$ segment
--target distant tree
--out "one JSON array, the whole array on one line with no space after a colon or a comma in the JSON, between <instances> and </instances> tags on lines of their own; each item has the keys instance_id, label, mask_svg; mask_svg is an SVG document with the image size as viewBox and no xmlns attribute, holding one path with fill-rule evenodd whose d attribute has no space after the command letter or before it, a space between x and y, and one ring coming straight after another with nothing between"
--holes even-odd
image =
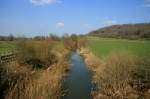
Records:
<instances>
[{"instance_id":1,"label":"distant tree","mask_svg":"<svg viewBox=\"0 0 150 99\"><path fill-rule=\"evenodd\" d=\"M32 39L37 40L44 40L48 37L44 36L36 36Z\"/></svg>"},{"instance_id":2,"label":"distant tree","mask_svg":"<svg viewBox=\"0 0 150 99\"><path fill-rule=\"evenodd\" d=\"M14 36L11 34L9 34L8 39L9 41L13 41L14 40Z\"/></svg>"},{"instance_id":3,"label":"distant tree","mask_svg":"<svg viewBox=\"0 0 150 99\"><path fill-rule=\"evenodd\" d=\"M4 36L0 36L0 41L6 40L5 39L5 37Z\"/></svg>"},{"instance_id":4,"label":"distant tree","mask_svg":"<svg viewBox=\"0 0 150 99\"><path fill-rule=\"evenodd\" d=\"M78 48L86 47L87 45L87 39L85 37L81 37L79 38L78 39Z\"/></svg>"},{"instance_id":5,"label":"distant tree","mask_svg":"<svg viewBox=\"0 0 150 99\"><path fill-rule=\"evenodd\" d=\"M64 46L69 50L76 51L76 50L78 47L78 39L77 35L74 34L69 37L64 38Z\"/></svg>"},{"instance_id":6,"label":"distant tree","mask_svg":"<svg viewBox=\"0 0 150 99\"><path fill-rule=\"evenodd\" d=\"M69 34L67 33L65 33L62 37L63 39L68 38L69 38Z\"/></svg>"},{"instance_id":7,"label":"distant tree","mask_svg":"<svg viewBox=\"0 0 150 99\"><path fill-rule=\"evenodd\" d=\"M50 34L49 38L50 36L50 39L55 40L60 40L60 37L54 34Z\"/></svg>"},{"instance_id":8,"label":"distant tree","mask_svg":"<svg viewBox=\"0 0 150 99\"><path fill-rule=\"evenodd\" d=\"M150 30L146 30L144 31L139 35L143 38L150 38Z\"/></svg>"}]
</instances>

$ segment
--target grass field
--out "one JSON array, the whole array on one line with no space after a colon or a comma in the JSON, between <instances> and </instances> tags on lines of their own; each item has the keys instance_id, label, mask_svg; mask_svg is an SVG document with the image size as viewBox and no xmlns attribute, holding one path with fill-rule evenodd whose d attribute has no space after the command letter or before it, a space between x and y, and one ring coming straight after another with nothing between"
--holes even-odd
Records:
<instances>
[{"instance_id":1,"label":"grass field","mask_svg":"<svg viewBox=\"0 0 150 99\"><path fill-rule=\"evenodd\" d=\"M7 52L6 53L10 51L14 51L16 48L16 42L14 41L0 41L0 54ZM55 44L54 44L56 48L60 49L61 51L63 48L64 47L62 42L55 42Z\"/></svg>"},{"instance_id":2,"label":"grass field","mask_svg":"<svg viewBox=\"0 0 150 99\"><path fill-rule=\"evenodd\" d=\"M0 53L2 53L16 49L15 48L15 42L13 41L0 41Z\"/></svg>"},{"instance_id":3,"label":"grass field","mask_svg":"<svg viewBox=\"0 0 150 99\"><path fill-rule=\"evenodd\" d=\"M93 99L102 99L108 97L107 99L111 99L112 98L116 99L120 99L124 97L128 97L129 99L133 99L133 95L138 97L134 99L138 99L141 95L137 92L142 92L141 90L138 90L142 87L133 87L131 86L129 89L129 80L130 78L130 82L139 81L139 79L145 80L150 79L150 71L149 73L150 67L150 63L149 59L150 55L150 41L148 40L134 40L120 39L104 38L92 37L88 37L88 47L92 53L88 52L85 51L85 55L82 55L86 58L85 61L89 66L88 68L93 71L93 82L96 82L97 86L97 94L93 97L96 97ZM146 91L142 91L143 99L150 99L149 93ZM145 86L147 84L141 83ZM137 75L135 79L134 75ZM133 86L135 86L134 82ZM110 86L112 87L107 87ZM149 87L144 87L147 88Z\"/></svg>"},{"instance_id":4,"label":"grass field","mask_svg":"<svg viewBox=\"0 0 150 99\"><path fill-rule=\"evenodd\" d=\"M120 39L104 38L88 37L88 46L91 51L98 56L105 56L109 54L114 51L117 52L123 52L139 56L150 56L150 41L146 40L132 40Z\"/></svg>"}]
</instances>

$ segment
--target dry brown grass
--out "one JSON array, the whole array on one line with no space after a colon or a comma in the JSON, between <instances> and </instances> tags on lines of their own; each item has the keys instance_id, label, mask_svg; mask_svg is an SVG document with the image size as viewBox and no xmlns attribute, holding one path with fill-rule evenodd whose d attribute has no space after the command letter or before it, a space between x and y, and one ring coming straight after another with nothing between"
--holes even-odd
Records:
<instances>
[{"instance_id":1,"label":"dry brown grass","mask_svg":"<svg viewBox=\"0 0 150 99\"><path fill-rule=\"evenodd\" d=\"M68 63L65 59L65 54L66 56L67 52L61 45L59 48L59 42L55 43L53 47L50 45L54 43L52 43L47 41L21 41L23 42L18 42L19 44L18 49L19 53L18 57L20 58L17 61L9 63L10 64L1 64L1 69L2 71L0 76L2 77L3 83L6 83L4 96L4 99L58 99L60 98L62 94L61 87L61 83L62 79L65 74L66 71L69 67ZM43 62L44 64L41 65L47 65L46 68L37 69L33 69L31 68L31 64L25 62L24 63L25 59L30 59L31 56L33 59L37 59ZM58 61L53 61L53 60L57 60ZM62 51L64 52L60 52L60 50ZM54 57L52 56L50 55L54 55ZM50 60L50 64L46 64L49 63Z\"/></svg>"},{"instance_id":2,"label":"dry brown grass","mask_svg":"<svg viewBox=\"0 0 150 99\"><path fill-rule=\"evenodd\" d=\"M99 67L96 71L96 75L94 77L95 80L98 81L99 81L99 89L101 89L101 93L106 94L104 95L109 96L113 98L125 98L126 96L127 91L126 88L128 86L128 82L132 79L131 76L132 71L135 70L136 67L134 67L135 65L133 58L132 58L125 54L118 53L114 53L112 54L104 60L105 64L104 67L105 67L102 72L99 71L101 71Z\"/></svg>"},{"instance_id":3,"label":"dry brown grass","mask_svg":"<svg viewBox=\"0 0 150 99\"><path fill-rule=\"evenodd\" d=\"M97 84L97 90L94 92L92 92L94 99L125 99L123 98L132 99L136 99L141 98L142 95L144 98L145 99L149 99L150 97L149 98L147 91L145 95L145 93L141 93L140 91L136 90L129 85L129 82L133 80L132 77L133 73L138 69L138 63L139 59L137 57L130 55L126 53L122 53L114 52L107 57L103 58L99 58L94 55L89 51L87 49L83 49L83 48L79 51L85 58L85 62L87 63L88 67L92 72L93 70L93 82Z\"/></svg>"},{"instance_id":4,"label":"dry brown grass","mask_svg":"<svg viewBox=\"0 0 150 99\"><path fill-rule=\"evenodd\" d=\"M6 99L58 99L62 95L61 90L61 80L65 71L65 68L67 68L68 64L67 62L62 61L56 64L53 64L53 67L46 69L48 70L43 70L33 71L29 73L25 73L25 74L21 76L19 73L20 76L16 78L15 84L12 85L14 86L10 86L8 93L5 98ZM10 84L12 82L11 80ZM17 73L15 76L16 77Z\"/></svg>"}]
</instances>

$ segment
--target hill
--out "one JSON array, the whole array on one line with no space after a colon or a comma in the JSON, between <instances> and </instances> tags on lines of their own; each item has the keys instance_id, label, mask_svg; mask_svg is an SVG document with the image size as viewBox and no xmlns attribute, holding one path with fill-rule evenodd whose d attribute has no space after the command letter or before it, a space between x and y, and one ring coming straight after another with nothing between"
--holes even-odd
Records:
<instances>
[{"instance_id":1,"label":"hill","mask_svg":"<svg viewBox=\"0 0 150 99\"><path fill-rule=\"evenodd\" d=\"M98 29L99 30L95 30L89 33L88 35L92 36L103 37L119 38L135 39L143 38L150 39L150 23L140 23L136 24L130 24L114 25L110 26Z\"/></svg>"}]
</instances>

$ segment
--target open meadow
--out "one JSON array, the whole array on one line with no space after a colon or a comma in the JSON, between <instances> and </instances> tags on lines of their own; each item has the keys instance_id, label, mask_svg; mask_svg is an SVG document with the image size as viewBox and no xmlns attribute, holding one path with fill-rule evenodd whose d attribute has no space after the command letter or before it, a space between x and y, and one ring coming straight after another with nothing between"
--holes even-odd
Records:
<instances>
[{"instance_id":1,"label":"open meadow","mask_svg":"<svg viewBox=\"0 0 150 99\"><path fill-rule=\"evenodd\" d=\"M15 50L16 46L14 45L17 44L13 41L0 41L0 53L5 53L3 52Z\"/></svg>"},{"instance_id":2,"label":"open meadow","mask_svg":"<svg viewBox=\"0 0 150 99\"><path fill-rule=\"evenodd\" d=\"M101 57L102 56L106 56L113 52L113 51L118 52L122 52L131 54L141 56L150 56L150 40L132 40L122 39L108 38L104 38L92 37L88 37L88 46L91 51L96 55Z\"/></svg>"}]
</instances>

